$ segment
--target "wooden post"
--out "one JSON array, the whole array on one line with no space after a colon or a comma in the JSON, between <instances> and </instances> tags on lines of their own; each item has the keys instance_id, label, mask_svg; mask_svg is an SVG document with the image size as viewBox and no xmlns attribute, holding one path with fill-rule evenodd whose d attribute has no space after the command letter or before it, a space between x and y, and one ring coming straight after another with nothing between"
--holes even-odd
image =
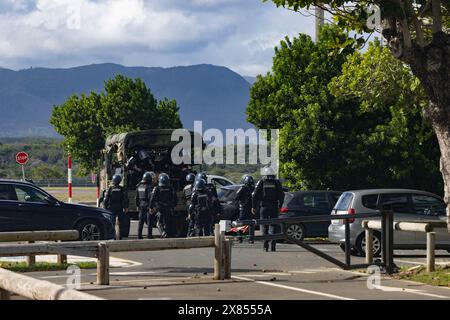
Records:
<instances>
[{"instance_id":1,"label":"wooden post","mask_svg":"<svg viewBox=\"0 0 450 320\"><path fill-rule=\"evenodd\" d=\"M10 300L11 298L11 293L5 290L1 289L0 290L0 301L3 300Z\"/></svg>"},{"instance_id":2,"label":"wooden post","mask_svg":"<svg viewBox=\"0 0 450 320\"><path fill-rule=\"evenodd\" d=\"M427 235L427 272L431 272L435 271L435 237L436 233L434 232L428 232Z\"/></svg>"},{"instance_id":3,"label":"wooden post","mask_svg":"<svg viewBox=\"0 0 450 320\"><path fill-rule=\"evenodd\" d=\"M367 227L366 227L365 231L366 249L365 247L366 259L366 264L372 264L373 262L373 230Z\"/></svg>"},{"instance_id":4,"label":"wooden post","mask_svg":"<svg viewBox=\"0 0 450 320\"><path fill-rule=\"evenodd\" d=\"M57 263L60 264L67 264L67 255L66 255L61 254L57 255ZM56 242L60 242L62 241L58 241Z\"/></svg>"},{"instance_id":5,"label":"wooden post","mask_svg":"<svg viewBox=\"0 0 450 320\"><path fill-rule=\"evenodd\" d=\"M26 265L29 267L35 265L36 261L35 255L30 255L26 257ZM30 241L27 243L34 243L34 241Z\"/></svg>"},{"instance_id":6,"label":"wooden post","mask_svg":"<svg viewBox=\"0 0 450 320\"><path fill-rule=\"evenodd\" d=\"M223 247L222 234L220 230L220 226L219 224L215 224L214 234L215 236L215 248L214 269L214 280L223 280Z\"/></svg>"},{"instance_id":7,"label":"wooden post","mask_svg":"<svg viewBox=\"0 0 450 320\"><path fill-rule=\"evenodd\" d=\"M232 247L233 241L229 240L227 240L223 242L224 244L224 279L231 279L231 259Z\"/></svg>"},{"instance_id":8,"label":"wooden post","mask_svg":"<svg viewBox=\"0 0 450 320\"><path fill-rule=\"evenodd\" d=\"M67 255L64 255L60 254L62 255L57 255L57 263L60 264L67 264Z\"/></svg>"},{"instance_id":9,"label":"wooden post","mask_svg":"<svg viewBox=\"0 0 450 320\"><path fill-rule=\"evenodd\" d=\"M108 245L104 242L100 242L98 245L97 269L97 284L100 285L109 285L109 250Z\"/></svg>"}]
</instances>

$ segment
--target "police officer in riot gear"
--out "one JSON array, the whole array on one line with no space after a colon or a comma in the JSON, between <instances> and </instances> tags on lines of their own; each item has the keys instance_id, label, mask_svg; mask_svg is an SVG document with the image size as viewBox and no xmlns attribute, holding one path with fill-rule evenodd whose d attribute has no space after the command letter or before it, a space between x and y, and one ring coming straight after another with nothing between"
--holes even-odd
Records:
<instances>
[{"instance_id":1,"label":"police officer in riot gear","mask_svg":"<svg viewBox=\"0 0 450 320\"><path fill-rule=\"evenodd\" d=\"M187 211L189 212L189 208L191 203L191 199L194 187L195 180L195 176L193 173L189 173L186 177L186 180L188 184L184 187L183 191L184 199ZM188 219L187 217L188 225L188 230L187 235L188 237L196 235L195 234L195 215L192 215L188 214Z\"/></svg>"},{"instance_id":2,"label":"police officer in riot gear","mask_svg":"<svg viewBox=\"0 0 450 320\"><path fill-rule=\"evenodd\" d=\"M104 203L104 208L110 210L113 214L113 223L115 228L116 220L117 220L119 228L119 233L116 232L116 239L119 241L124 233L123 227L124 228L126 224L124 220L126 219L126 213L128 213L128 196L126 191L120 184L122 179L120 175L114 175L112 179L113 186L112 184L109 188L105 194Z\"/></svg>"},{"instance_id":3,"label":"police officer in riot gear","mask_svg":"<svg viewBox=\"0 0 450 320\"><path fill-rule=\"evenodd\" d=\"M206 188L206 184L205 180L201 179L197 179L194 186L194 191L191 198L191 203L189 209L189 214L195 216L195 236L211 236L212 218L211 202L212 196Z\"/></svg>"},{"instance_id":4,"label":"police officer in riot gear","mask_svg":"<svg viewBox=\"0 0 450 320\"><path fill-rule=\"evenodd\" d=\"M278 218L279 209L281 208L284 198L284 194L281 183L276 177L274 170L269 166L263 168L263 177L257 184L252 196L252 211L254 215L258 206L260 206L260 219L273 219ZM263 225L263 235L271 234L275 234L276 225ZM276 251L276 240L271 240L271 251ZM269 242L267 239L264 243L264 250L268 252Z\"/></svg>"},{"instance_id":5,"label":"police officer in riot gear","mask_svg":"<svg viewBox=\"0 0 450 320\"><path fill-rule=\"evenodd\" d=\"M211 183L206 182L208 181L207 174L204 172L202 172L198 174L197 173L196 180L200 180L201 179L205 181L205 188L209 197L210 197L210 209L212 217L212 219L211 224L212 222L211 228L215 221L214 220L219 216L221 209L220 203L215 185Z\"/></svg>"},{"instance_id":6,"label":"police officer in riot gear","mask_svg":"<svg viewBox=\"0 0 450 320\"><path fill-rule=\"evenodd\" d=\"M150 200L153 187L153 180L154 172L145 172L143 176L142 180L137 186L136 191L136 205L139 209L138 237L138 239L143 239L142 235L144 224L147 223L148 227L147 238L150 239L152 238L153 224L154 218L150 211Z\"/></svg>"},{"instance_id":7,"label":"police officer in riot gear","mask_svg":"<svg viewBox=\"0 0 450 320\"><path fill-rule=\"evenodd\" d=\"M236 197L237 202L238 200L239 208L239 220L247 220L252 218L252 194L255 188L253 176L249 175L245 175L242 180L243 187L242 185L237 192Z\"/></svg>"},{"instance_id":8,"label":"police officer in riot gear","mask_svg":"<svg viewBox=\"0 0 450 320\"><path fill-rule=\"evenodd\" d=\"M166 174L160 174L158 184L153 190L150 205L151 211L154 213L159 212L158 221L158 226L162 237L174 237L176 232L175 227L173 214L173 210L177 203L177 198L175 190L171 187L170 182L170 177Z\"/></svg>"},{"instance_id":9,"label":"police officer in riot gear","mask_svg":"<svg viewBox=\"0 0 450 320\"><path fill-rule=\"evenodd\" d=\"M244 175L241 181L243 185L239 188L236 194L236 200L239 205L239 215L238 220L248 220L253 218L252 210L252 194L255 188L254 184L254 180L252 176L248 175ZM243 240L242 237L238 237L241 244Z\"/></svg>"}]
</instances>

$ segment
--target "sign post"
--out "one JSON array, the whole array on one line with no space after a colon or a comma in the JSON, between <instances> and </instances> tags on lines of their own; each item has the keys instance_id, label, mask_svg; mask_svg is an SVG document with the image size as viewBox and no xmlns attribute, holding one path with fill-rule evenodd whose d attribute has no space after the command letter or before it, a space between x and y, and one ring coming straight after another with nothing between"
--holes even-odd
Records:
<instances>
[{"instance_id":1,"label":"sign post","mask_svg":"<svg viewBox=\"0 0 450 320\"><path fill-rule=\"evenodd\" d=\"M68 155L68 203L72 203L72 158L70 152Z\"/></svg>"},{"instance_id":2,"label":"sign post","mask_svg":"<svg viewBox=\"0 0 450 320\"><path fill-rule=\"evenodd\" d=\"M18 153L17 153L15 158L17 163L22 166L22 177L24 182L26 178L25 174L25 170L24 167L27 162L28 164L29 159L29 155L25 152L20 152Z\"/></svg>"}]
</instances>

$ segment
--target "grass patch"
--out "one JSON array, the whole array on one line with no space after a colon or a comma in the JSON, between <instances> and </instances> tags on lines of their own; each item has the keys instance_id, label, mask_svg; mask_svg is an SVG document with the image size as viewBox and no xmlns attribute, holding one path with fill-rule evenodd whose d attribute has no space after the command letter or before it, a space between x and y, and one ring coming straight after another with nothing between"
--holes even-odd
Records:
<instances>
[{"instance_id":1,"label":"grass patch","mask_svg":"<svg viewBox=\"0 0 450 320\"><path fill-rule=\"evenodd\" d=\"M72 199L74 203L83 202L96 202L96 187L74 187L73 190L73 199ZM48 192L56 198L61 201L68 201L68 192L67 187L44 187L43 189Z\"/></svg>"},{"instance_id":2,"label":"grass patch","mask_svg":"<svg viewBox=\"0 0 450 320\"><path fill-rule=\"evenodd\" d=\"M49 271L56 271L65 270L71 265L76 265L82 269L93 269L97 267L97 262L83 262L68 264L63 264L43 262L38 262L31 266L27 266L25 262L0 262L0 267L14 272L22 272L22 273L26 272Z\"/></svg>"},{"instance_id":3,"label":"grass patch","mask_svg":"<svg viewBox=\"0 0 450 320\"><path fill-rule=\"evenodd\" d=\"M402 267L399 273L394 276L395 278L403 280L409 280L423 283L431 285L438 286L450 287L450 265L442 267L436 267L436 270L433 272L427 272L425 267L421 266L410 268Z\"/></svg>"}]
</instances>

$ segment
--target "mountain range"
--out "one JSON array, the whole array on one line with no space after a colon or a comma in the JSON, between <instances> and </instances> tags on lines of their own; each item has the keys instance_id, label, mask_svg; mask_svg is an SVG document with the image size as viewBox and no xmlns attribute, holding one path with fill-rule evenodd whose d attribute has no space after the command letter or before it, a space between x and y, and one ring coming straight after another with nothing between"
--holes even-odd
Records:
<instances>
[{"instance_id":1,"label":"mountain range","mask_svg":"<svg viewBox=\"0 0 450 320\"><path fill-rule=\"evenodd\" d=\"M119 74L133 78L141 78L157 99L167 98L176 99L179 106L181 119L185 128L192 129L194 120L202 120L204 130L208 128L217 128L223 130L227 128L247 128L252 127L246 120L245 110L248 102L251 83L254 78L250 77L245 78L225 67L204 64L200 65L167 68L149 67L130 67L114 64L97 64L64 69L34 68L16 71L0 68L0 137L46 136L58 136L48 121L54 106L62 103L73 94L88 93L92 91L101 92L105 81Z\"/></svg>"}]
</instances>

